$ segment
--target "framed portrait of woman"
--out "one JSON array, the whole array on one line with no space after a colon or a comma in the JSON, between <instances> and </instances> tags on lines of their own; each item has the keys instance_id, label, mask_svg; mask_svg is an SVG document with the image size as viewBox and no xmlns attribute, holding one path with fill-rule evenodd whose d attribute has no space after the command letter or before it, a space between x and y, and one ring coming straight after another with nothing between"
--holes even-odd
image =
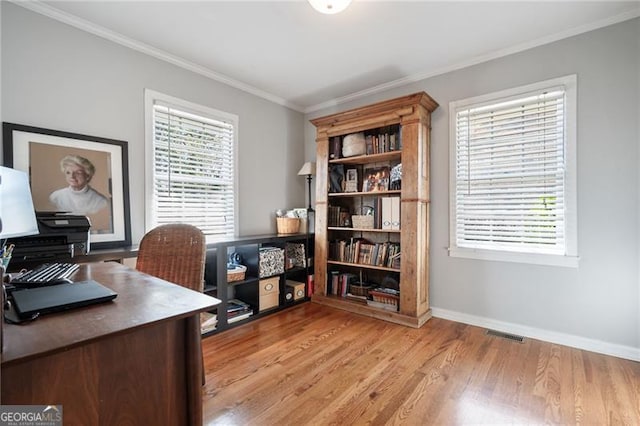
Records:
<instances>
[{"instance_id":1,"label":"framed portrait of woman","mask_svg":"<svg viewBox=\"0 0 640 426\"><path fill-rule=\"evenodd\" d=\"M92 249L120 247L130 245L130 224L127 143L123 141L3 122L3 153L5 166L28 172L35 211L61 212L88 217L91 223L90 232L90 245Z\"/></svg>"}]
</instances>

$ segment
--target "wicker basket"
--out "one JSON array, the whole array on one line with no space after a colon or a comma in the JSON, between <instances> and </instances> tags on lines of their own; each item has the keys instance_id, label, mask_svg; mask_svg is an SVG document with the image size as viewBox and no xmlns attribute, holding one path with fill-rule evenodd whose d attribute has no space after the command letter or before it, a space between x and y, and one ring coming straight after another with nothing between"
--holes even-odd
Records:
<instances>
[{"instance_id":1,"label":"wicker basket","mask_svg":"<svg viewBox=\"0 0 640 426\"><path fill-rule=\"evenodd\" d=\"M351 294L355 295L356 296L368 296L371 286L365 285L355 284L351 284L349 287Z\"/></svg>"},{"instance_id":2,"label":"wicker basket","mask_svg":"<svg viewBox=\"0 0 640 426\"><path fill-rule=\"evenodd\" d=\"M247 267L243 265L234 265L234 269L227 269L227 283L241 281L245 279L245 275L246 273Z\"/></svg>"},{"instance_id":3,"label":"wicker basket","mask_svg":"<svg viewBox=\"0 0 640 426\"><path fill-rule=\"evenodd\" d=\"M374 302L382 303L386 305L390 305L396 307L397 310L399 300L399 296L397 295L387 293L380 291L372 290L368 293L372 296Z\"/></svg>"},{"instance_id":4,"label":"wicker basket","mask_svg":"<svg viewBox=\"0 0 640 426\"><path fill-rule=\"evenodd\" d=\"M370 215L352 215L353 228L360 229L372 229L374 224L374 216Z\"/></svg>"},{"instance_id":5,"label":"wicker basket","mask_svg":"<svg viewBox=\"0 0 640 426\"><path fill-rule=\"evenodd\" d=\"M299 232L301 219L297 218L281 217L276 217L277 225L277 234L295 234Z\"/></svg>"}]
</instances>

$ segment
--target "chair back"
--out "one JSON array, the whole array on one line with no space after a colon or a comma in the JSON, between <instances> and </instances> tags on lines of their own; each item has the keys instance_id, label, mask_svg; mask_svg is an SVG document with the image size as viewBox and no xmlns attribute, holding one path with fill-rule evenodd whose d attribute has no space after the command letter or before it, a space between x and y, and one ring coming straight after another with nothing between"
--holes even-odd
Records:
<instances>
[{"instance_id":1,"label":"chair back","mask_svg":"<svg viewBox=\"0 0 640 426\"><path fill-rule=\"evenodd\" d=\"M186 224L165 224L157 227L148 232L140 242L136 265L136 269L140 271L196 291L202 292L204 288L204 275L206 251L206 244L204 235L197 227Z\"/></svg>"}]
</instances>

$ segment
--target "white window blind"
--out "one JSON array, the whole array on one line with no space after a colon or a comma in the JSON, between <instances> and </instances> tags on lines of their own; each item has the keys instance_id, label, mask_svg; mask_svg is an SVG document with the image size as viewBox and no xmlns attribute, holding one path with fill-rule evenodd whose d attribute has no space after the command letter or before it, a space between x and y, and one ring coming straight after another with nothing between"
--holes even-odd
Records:
<instances>
[{"instance_id":1,"label":"white window blind","mask_svg":"<svg viewBox=\"0 0 640 426\"><path fill-rule=\"evenodd\" d=\"M234 236L235 230L234 163L235 123L231 120L210 118L185 111L155 100L152 107L153 137L152 226L168 223L189 223L201 229L206 236Z\"/></svg>"},{"instance_id":2,"label":"white window blind","mask_svg":"<svg viewBox=\"0 0 640 426\"><path fill-rule=\"evenodd\" d=\"M502 98L456 106L451 111L455 118L452 124L454 135L454 177L452 181L452 247L460 248L554 255L570 255L567 227L567 99L565 86L560 85Z\"/></svg>"}]
</instances>

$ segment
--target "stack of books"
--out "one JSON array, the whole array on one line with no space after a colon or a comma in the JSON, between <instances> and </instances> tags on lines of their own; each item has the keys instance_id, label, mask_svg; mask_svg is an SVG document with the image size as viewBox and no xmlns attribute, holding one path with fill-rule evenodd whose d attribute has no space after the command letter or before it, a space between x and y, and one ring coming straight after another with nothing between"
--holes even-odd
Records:
<instances>
[{"instance_id":1,"label":"stack of books","mask_svg":"<svg viewBox=\"0 0 640 426\"><path fill-rule=\"evenodd\" d=\"M248 318L253 315L253 311L249 304L238 299L229 299L227 306L227 320L229 324Z\"/></svg>"},{"instance_id":2,"label":"stack of books","mask_svg":"<svg viewBox=\"0 0 640 426\"><path fill-rule=\"evenodd\" d=\"M217 315L209 312L202 312L201 315L201 333L204 334L215 330L217 325Z\"/></svg>"}]
</instances>

